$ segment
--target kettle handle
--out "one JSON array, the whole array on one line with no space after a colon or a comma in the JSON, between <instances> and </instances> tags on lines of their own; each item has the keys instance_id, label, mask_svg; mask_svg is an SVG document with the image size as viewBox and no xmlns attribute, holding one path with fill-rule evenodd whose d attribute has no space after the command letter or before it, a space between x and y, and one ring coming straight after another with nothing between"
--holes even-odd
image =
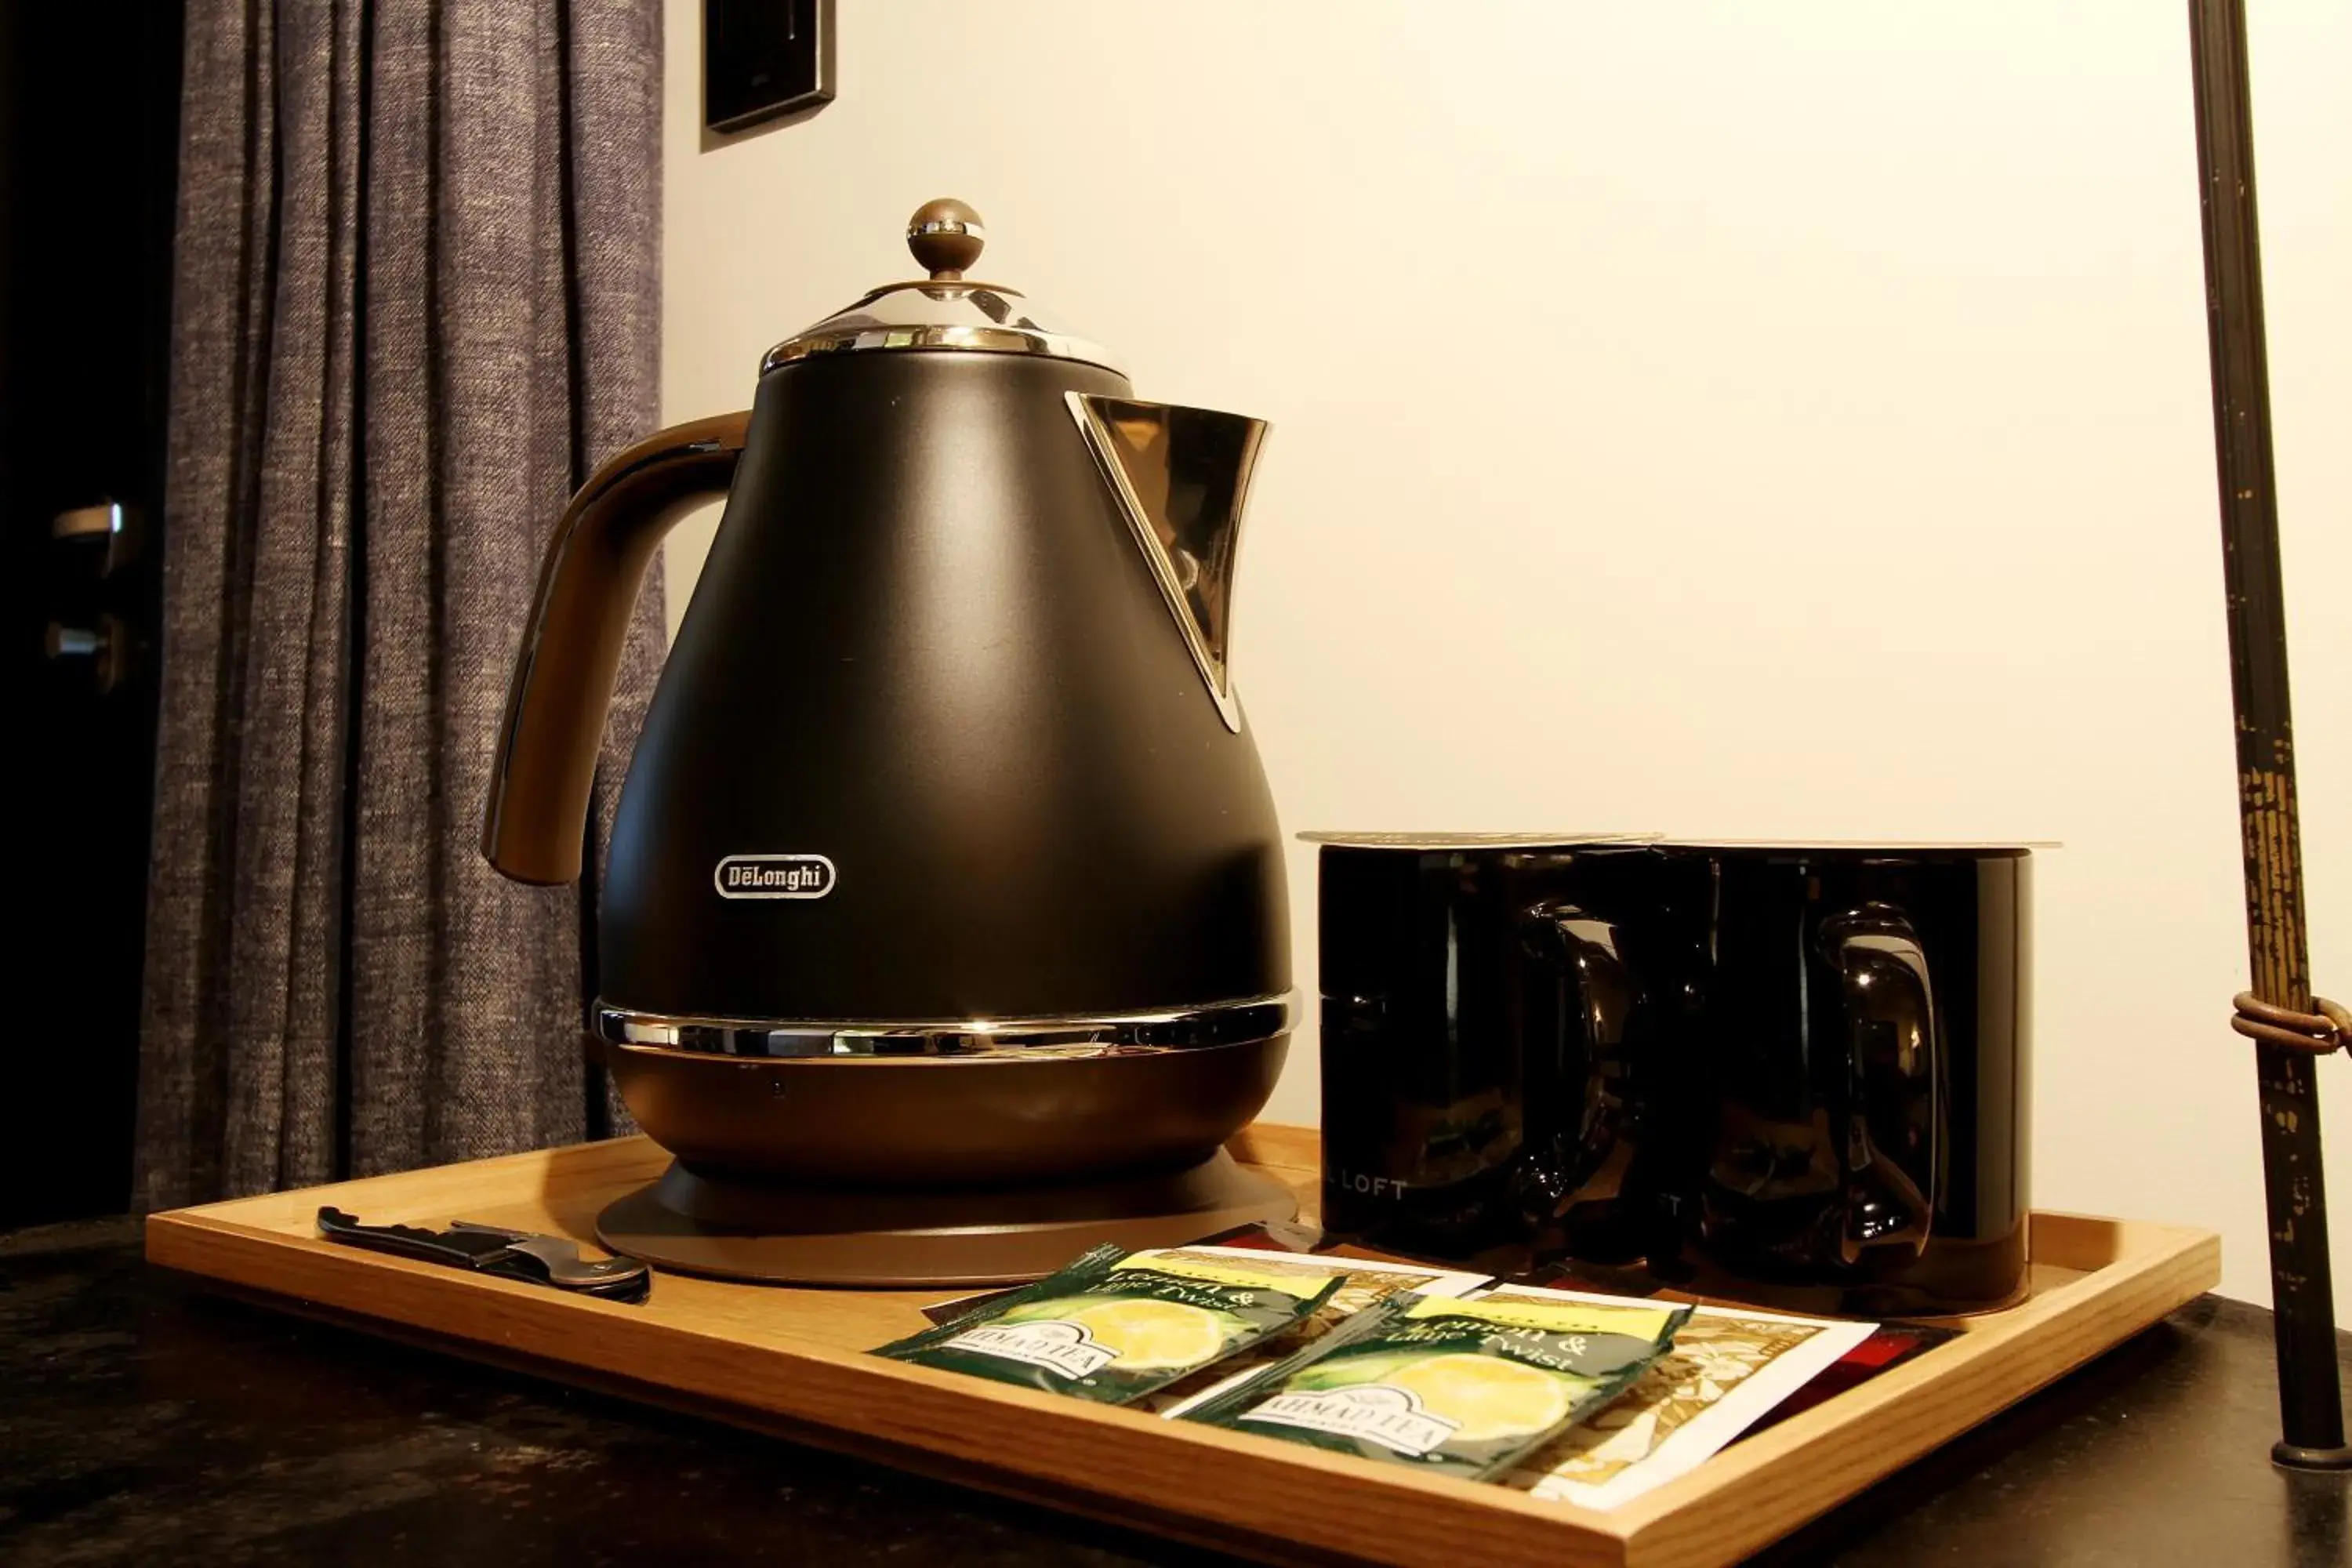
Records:
<instances>
[{"instance_id":1,"label":"kettle handle","mask_svg":"<svg viewBox=\"0 0 2352 1568\"><path fill-rule=\"evenodd\" d=\"M636 595L655 548L689 505L729 488L744 445L750 413L740 411L671 426L607 459L572 497L551 540L519 652L493 763L482 840L484 857L502 876L530 884L567 884L581 873L588 807L607 712Z\"/></svg>"}]
</instances>

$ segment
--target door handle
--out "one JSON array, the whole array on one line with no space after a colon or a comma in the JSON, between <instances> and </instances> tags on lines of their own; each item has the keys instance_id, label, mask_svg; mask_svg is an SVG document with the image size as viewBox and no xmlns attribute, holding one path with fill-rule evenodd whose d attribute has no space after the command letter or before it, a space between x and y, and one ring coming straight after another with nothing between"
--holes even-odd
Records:
<instances>
[{"instance_id":1,"label":"door handle","mask_svg":"<svg viewBox=\"0 0 2352 1568\"><path fill-rule=\"evenodd\" d=\"M143 532L138 512L118 501L103 499L91 504L61 511L51 519L50 538L75 547L96 547L101 550L97 574L109 577L137 557Z\"/></svg>"}]
</instances>

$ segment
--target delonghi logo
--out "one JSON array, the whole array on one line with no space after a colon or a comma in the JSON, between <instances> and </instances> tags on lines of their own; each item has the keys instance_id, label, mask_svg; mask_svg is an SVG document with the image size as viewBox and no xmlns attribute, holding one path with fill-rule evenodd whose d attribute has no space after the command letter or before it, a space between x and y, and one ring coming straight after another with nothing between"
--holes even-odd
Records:
<instances>
[{"instance_id":1,"label":"delonghi logo","mask_svg":"<svg viewBox=\"0 0 2352 1568\"><path fill-rule=\"evenodd\" d=\"M731 899L820 899L833 891L837 877L834 863L825 856L814 854L732 855L719 861L714 872L714 886L720 896Z\"/></svg>"}]
</instances>

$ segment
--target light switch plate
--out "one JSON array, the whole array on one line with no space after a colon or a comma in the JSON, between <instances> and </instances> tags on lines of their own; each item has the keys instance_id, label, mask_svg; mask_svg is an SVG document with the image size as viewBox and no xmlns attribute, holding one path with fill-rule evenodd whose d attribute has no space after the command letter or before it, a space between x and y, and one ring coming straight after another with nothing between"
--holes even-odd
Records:
<instances>
[{"instance_id":1,"label":"light switch plate","mask_svg":"<svg viewBox=\"0 0 2352 1568\"><path fill-rule=\"evenodd\" d=\"M704 120L713 132L732 132L779 116L819 107L833 99L835 0L704 0Z\"/></svg>"}]
</instances>

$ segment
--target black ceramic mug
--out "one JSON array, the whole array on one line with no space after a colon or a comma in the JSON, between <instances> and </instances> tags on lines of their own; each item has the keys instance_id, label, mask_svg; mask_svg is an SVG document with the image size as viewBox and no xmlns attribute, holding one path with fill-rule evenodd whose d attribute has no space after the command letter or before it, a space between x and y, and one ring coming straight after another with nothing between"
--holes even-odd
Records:
<instances>
[{"instance_id":1,"label":"black ceramic mug","mask_svg":"<svg viewBox=\"0 0 2352 1568\"><path fill-rule=\"evenodd\" d=\"M1634 1269L1662 1281L1807 1307L1886 1314L1982 1310L2014 1300L2025 1281L2028 852L2023 847L1793 846L1367 837L1324 842L1320 883L1326 1226L1397 1248L1455 1258L1513 1251Z\"/></svg>"}]
</instances>

